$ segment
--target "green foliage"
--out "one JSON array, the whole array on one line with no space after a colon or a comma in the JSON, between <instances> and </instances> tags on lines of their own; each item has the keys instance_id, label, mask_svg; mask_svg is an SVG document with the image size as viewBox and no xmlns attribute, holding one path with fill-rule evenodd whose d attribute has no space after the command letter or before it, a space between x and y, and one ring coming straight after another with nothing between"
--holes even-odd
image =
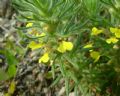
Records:
<instances>
[{"instance_id":1,"label":"green foliage","mask_svg":"<svg viewBox=\"0 0 120 96\"><path fill-rule=\"evenodd\" d=\"M119 23L120 19L119 17L120 11L119 4L120 4L119 0L61 0L12 0L14 8L19 12L18 20L22 22L26 23L30 26L17 29L21 29L26 33L23 35L23 38L27 39L29 44L28 43L27 49L30 45L31 50L36 45L36 50L32 50L33 52L37 50L40 55L39 63L46 63L47 65L52 67L50 73L46 74L50 79L52 74L54 79L55 77L56 79L51 86L53 86L59 82L60 78L64 78L65 82L66 94L68 96L70 91L74 89L77 96L80 92L84 96L92 96L92 94L103 96L115 95L117 96L119 88L120 84L120 76L119 78L120 68L119 64L120 60L120 50L119 45L120 47L119 34ZM112 33L111 29L114 26L113 30L118 30ZM92 43L89 48L88 45L89 43ZM42 46L37 46L38 44L42 44ZM44 33L44 37L40 35ZM59 72L59 76L55 75ZM87 48L83 47L87 45Z\"/></svg>"},{"instance_id":2,"label":"green foliage","mask_svg":"<svg viewBox=\"0 0 120 96\"><path fill-rule=\"evenodd\" d=\"M1 47L0 52L0 56L5 57L1 59L3 59L1 63L0 64L1 64L0 73L0 81L4 81L15 77L17 72L17 68L19 61L21 61L24 56L24 52L25 53L21 46L16 44L14 40L13 41L14 37L11 38L13 39L10 39L12 35L11 34L9 35L5 38L5 42L3 45L2 43L0 44L4 46Z\"/></svg>"},{"instance_id":3,"label":"green foliage","mask_svg":"<svg viewBox=\"0 0 120 96\"><path fill-rule=\"evenodd\" d=\"M4 70L0 69L0 81L7 80L8 79L8 75L6 74Z\"/></svg>"},{"instance_id":4,"label":"green foliage","mask_svg":"<svg viewBox=\"0 0 120 96\"><path fill-rule=\"evenodd\" d=\"M7 49L3 50L0 52L1 53L6 57L6 59L7 62L6 62L8 65L8 69L5 73L5 70L1 69L0 70L1 71L0 74L1 80L0 78L1 82L2 80L6 80L10 78L15 76L16 74L16 70L18 69L16 69L18 61L16 59L11 51ZM5 66L5 65L4 64L4 66Z\"/></svg>"}]
</instances>

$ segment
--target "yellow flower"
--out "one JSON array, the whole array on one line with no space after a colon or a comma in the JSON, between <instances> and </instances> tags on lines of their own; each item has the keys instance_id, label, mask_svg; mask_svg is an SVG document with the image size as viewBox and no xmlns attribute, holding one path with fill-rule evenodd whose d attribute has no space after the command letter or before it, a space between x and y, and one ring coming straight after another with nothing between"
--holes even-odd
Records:
<instances>
[{"instance_id":1,"label":"yellow flower","mask_svg":"<svg viewBox=\"0 0 120 96\"><path fill-rule=\"evenodd\" d=\"M25 26L28 27L32 27L33 23L29 23Z\"/></svg>"},{"instance_id":2,"label":"yellow flower","mask_svg":"<svg viewBox=\"0 0 120 96\"><path fill-rule=\"evenodd\" d=\"M95 36L102 33L103 31L104 30L100 30L95 27L94 28L93 26L91 35L95 35Z\"/></svg>"},{"instance_id":3,"label":"yellow flower","mask_svg":"<svg viewBox=\"0 0 120 96\"><path fill-rule=\"evenodd\" d=\"M94 62L97 62L98 61L100 57L100 53L96 51L90 51L90 55L94 60Z\"/></svg>"},{"instance_id":4,"label":"yellow flower","mask_svg":"<svg viewBox=\"0 0 120 96\"><path fill-rule=\"evenodd\" d=\"M37 37L43 37L47 35L43 32L40 34L36 34Z\"/></svg>"},{"instance_id":5,"label":"yellow flower","mask_svg":"<svg viewBox=\"0 0 120 96\"><path fill-rule=\"evenodd\" d=\"M90 43L86 45L82 48L89 48L93 47L93 43Z\"/></svg>"},{"instance_id":6,"label":"yellow flower","mask_svg":"<svg viewBox=\"0 0 120 96\"><path fill-rule=\"evenodd\" d=\"M110 31L113 33L116 33L118 30L118 28L116 28L110 27Z\"/></svg>"},{"instance_id":7,"label":"yellow flower","mask_svg":"<svg viewBox=\"0 0 120 96\"><path fill-rule=\"evenodd\" d=\"M118 42L119 40L115 37L111 37L108 39L106 39L106 42L109 44L113 43L114 44Z\"/></svg>"},{"instance_id":8,"label":"yellow flower","mask_svg":"<svg viewBox=\"0 0 120 96\"><path fill-rule=\"evenodd\" d=\"M28 45L28 47L32 49L33 50L38 49L44 46L44 44L38 43L34 42L36 41L31 41Z\"/></svg>"},{"instance_id":9,"label":"yellow flower","mask_svg":"<svg viewBox=\"0 0 120 96\"><path fill-rule=\"evenodd\" d=\"M116 28L114 28L110 27L110 31L115 34L116 37L119 38L120 38L120 29Z\"/></svg>"},{"instance_id":10,"label":"yellow flower","mask_svg":"<svg viewBox=\"0 0 120 96\"><path fill-rule=\"evenodd\" d=\"M72 42L70 42L62 41L58 48L57 47L57 51L61 52L62 53L66 52L67 51L71 51L73 49L73 45Z\"/></svg>"},{"instance_id":11,"label":"yellow flower","mask_svg":"<svg viewBox=\"0 0 120 96\"><path fill-rule=\"evenodd\" d=\"M115 35L117 38L120 38L120 28L119 31L116 32Z\"/></svg>"},{"instance_id":12,"label":"yellow flower","mask_svg":"<svg viewBox=\"0 0 120 96\"><path fill-rule=\"evenodd\" d=\"M39 59L39 63L44 62L42 63L47 63L48 62L50 58L48 53L46 53L40 58Z\"/></svg>"}]
</instances>

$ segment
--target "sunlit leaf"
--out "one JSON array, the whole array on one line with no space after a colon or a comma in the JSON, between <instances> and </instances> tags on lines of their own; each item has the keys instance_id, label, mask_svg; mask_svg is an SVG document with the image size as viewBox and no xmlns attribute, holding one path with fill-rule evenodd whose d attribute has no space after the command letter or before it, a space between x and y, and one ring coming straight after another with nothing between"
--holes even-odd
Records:
<instances>
[{"instance_id":1,"label":"sunlit leaf","mask_svg":"<svg viewBox=\"0 0 120 96\"><path fill-rule=\"evenodd\" d=\"M100 53L96 51L92 51L91 50L90 55L94 60L94 62L97 62L98 61L100 57Z\"/></svg>"},{"instance_id":2,"label":"sunlit leaf","mask_svg":"<svg viewBox=\"0 0 120 96\"><path fill-rule=\"evenodd\" d=\"M9 87L8 92L9 94L13 94L15 90L16 85L15 81L12 81Z\"/></svg>"},{"instance_id":3,"label":"sunlit leaf","mask_svg":"<svg viewBox=\"0 0 120 96\"><path fill-rule=\"evenodd\" d=\"M82 48L92 48L93 47L93 43L89 43Z\"/></svg>"}]
</instances>

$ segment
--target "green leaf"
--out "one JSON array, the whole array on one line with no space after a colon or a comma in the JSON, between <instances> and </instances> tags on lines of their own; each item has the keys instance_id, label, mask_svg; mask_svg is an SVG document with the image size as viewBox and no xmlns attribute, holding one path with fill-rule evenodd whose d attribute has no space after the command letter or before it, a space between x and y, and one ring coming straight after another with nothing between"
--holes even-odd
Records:
<instances>
[{"instance_id":1,"label":"green leaf","mask_svg":"<svg viewBox=\"0 0 120 96\"><path fill-rule=\"evenodd\" d=\"M53 82L50 86L50 87L54 87L60 80L62 77L62 75L60 73L59 75Z\"/></svg>"},{"instance_id":2,"label":"green leaf","mask_svg":"<svg viewBox=\"0 0 120 96\"><path fill-rule=\"evenodd\" d=\"M69 96L69 79L67 78L65 78L65 86L66 92L66 96Z\"/></svg>"},{"instance_id":3,"label":"green leaf","mask_svg":"<svg viewBox=\"0 0 120 96\"><path fill-rule=\"evenodd\" d=\"M76 83L78 83L77 75L71 70L70 69L67 73L67 74L69 77L70 78Z\"/></svg>"},{"instance_id":4,"label":"green leaf","mask_svg":"<svg viewBox=\"0 0 120 96\"><path fill-rule=\"evenodd\" d=\"M17 60L11 51L6 49L5 52L5 56L7 60L7 62L9 66L13 65L17 65L18 61Z\"/></svg>"},{"instance_id":5,"label":"green leaf","mask_svg":"<svg viewBox=\"0 0 120 96\"><path fill-rule=\"evenodd\" d=\"M74 90L75 96L78 96L78 85L76 84L74 88Z\"/></svg>"},{"instance_id":6,"label":"green leaf","mask_svg":"<svg viewBox=\"0 0 120 96\"><path fill-rule=\"evenodd\" d=\"M50 79L52 79L52 71L50 71L45 74L45 78Z\"/></svg>"},{"instance_id":7,"label":"green leaf","mask_svg":"<svg viewBox=\"0 0 120 96\"><path fill-rule=\"evenodd\" d=\"M11 77L12 77L16 75L17 69L15 65L12 65L8 67L8 71L7 72L10 78Z\"/></svg>"},{"instance_id":8,"label":"green leaf","mask_svg":"<svg viewBox=\"0 0 120 96\"><path fill-rule=\"evenodd\" d=\"M8 75L4 70L0 69L0 81L4 81L8 79Z\"/></svg>"}]
</instances>

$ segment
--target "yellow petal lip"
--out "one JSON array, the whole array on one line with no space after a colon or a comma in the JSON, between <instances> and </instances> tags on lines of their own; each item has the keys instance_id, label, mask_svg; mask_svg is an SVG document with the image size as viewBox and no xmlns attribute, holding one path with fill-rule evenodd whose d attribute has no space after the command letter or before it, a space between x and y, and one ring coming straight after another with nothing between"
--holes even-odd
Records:
<instances>
[{"instance_id":1,"label":"yellow petal lip","mask_svg":"<svg viewBox=\"0 0 120 96\"><path fill-rule=\"evenodd\" d=\"M67 51L71 51L73 49L73 45L72 42L62 41L57 49L57 51L59 51L61 53L65 53Z\"/></svg>"},{"instance_id":2,"label":"yellow petal lip","mask_svg":"<svg viewBox=\"0 0 120 96\"><path fill-rule=\"evenodd\" d=\"M98 28L94 27L93 26L91 35L94 36L92 35L96 36L104 32L102 31L104 30L99 30Z\"/></svg>"},{"instance_id":3,"label":"yellow petal lip","mask_svg":"<svg viewBox=\"0 0 120 96\"><path fill-rule=\"evenodd\" d=\"M115 37L111 37L108 39L106 39L106 42L109 44L113 43L114 44L118 42L119 40Z\"/></svg>"},{"instance_id":4,"label":"yellow petal lip","mask_svg":"<svg viewBox=\"0 0 120 96\"><path fill-rule=\"evenodd\" d=\"M119 38L120 38L120 28L115 34L116 37Z\"/></svg>"},{"instance_id":5,"label":"yellow petal lip","mask_svg":"<svg viewBox=\"0 0 120 96\"><path fill-rule=\"evenodd\" d=\"M118 28L116 28L110 27L110 31L113 33L116 33L118 30Z\"/></svg>"},{"instance_id":6,"label":"yellow petal lip","mask_svg":"<svg viewBox=\"0 0 120 96\"><path fill-rule=\"evenodd\" d=\"M92 51L91 50L90 55L94 60L94 62L97 62L98 61L100 57L100 53L96 51Z\"/></svg>"},{"instance_id":7,"label":"yellow petal lip","mask_svg":"<svg viewBox=\"0 0 120 96\"><path fill-rule=\"evenodd\" d=\"M31 23L27 23L26 27L32 27L33 25L33 23L29 22Z\"/></svg>"},{"instance_id":8,"label":"yellow petal lip","mask_svg":"<svg viewBox=\"0 0 120 96\"><path fill-rule=\"evenodd\" d=\"M92 48L93 47L93 43L89 43L82 48Z\"/></svg>"},{"instance_id":9,"label":"yellow petal lip","mask_svg":"<svg viewBox=\"0 0 120 96\"><path fill-rule=\"evenodd\" d=\"M59 51L61 53L65 53L66 51L65 45L64 47L62 43L61 43L57 49L57 51Z\"/></svg>"},{"instance_id":10,"label":"yellow petal lip","mask_svg":"<svg viewBox=\"0 0 120 96\"><path fill-rule=\"evenodd\" d=\"M33 50L38 49L44 46L44 44L38 43L34 42L36 41L32 41L28 44L28 48L31 48Z\"/></svg>"},{"instance_id":11,"label":"yellow petal lip","mask_svg":"<svg viewBox=\"0 0 120 96\"><path fill-rule=\"evenodd\" d=\"M72 42L69 42L63 41L63 45L65 46L66 50L71 51L73 49L73 45Z\"/></svg>"},{"instance_id":12,"label":"yellow petal lip","mask_svg":"<svg viewBox=\"0 0 120 96\"><path fill-rule=\"evenodd\" d=\"M39 59L39 63L43 63L41 62L46 63L48 62L50 58L48 53L46 53L40 58Z\"/></svg>"},{"instance_id":13,"label":"yellow petal lip","mask_svg":"<svg viewBox=\"0 0 120 96\"><path fill-rule=\"evenodd\" d=\"M120 29L116 28L110 27L110 31L115 34L116 37L119 38L120 38Z\"/></svg>"},{"instance_id":14,"label":"yellow petal lip","mask_svg":"<svg viewBox=\"0 0 120 96\"><path fill-rule=\"evenodd\" d=\"M38 37L43 37L47 35L43 32L44 33L38 34L35 35Z\"/></svg>"}]
</instances>

